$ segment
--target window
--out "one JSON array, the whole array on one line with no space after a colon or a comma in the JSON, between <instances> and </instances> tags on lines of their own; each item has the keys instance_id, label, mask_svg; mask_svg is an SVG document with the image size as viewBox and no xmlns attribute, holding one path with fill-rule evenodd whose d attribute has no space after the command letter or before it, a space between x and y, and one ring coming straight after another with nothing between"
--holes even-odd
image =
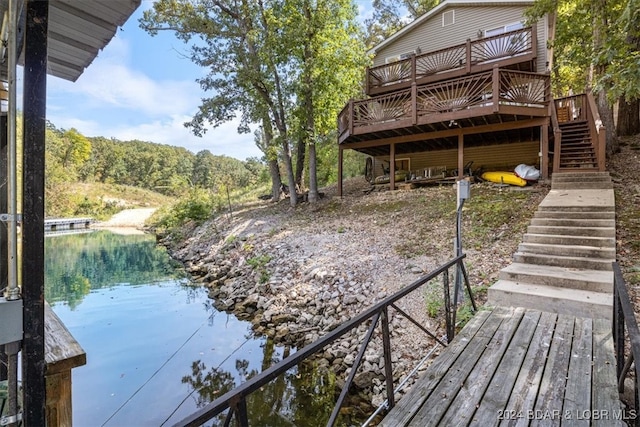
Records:
<instances>
[{"instance_id":1,"label":"window","mask_svg":"<svg viewBox=\"0 0 640 427\"><path fill-rule=\"evenodd\" d=\"M442 25L443 27L451 25L455 23L455 15L454 10L450 10L450 11L443 12L442 17Z\"/></svg>"},{"instance_id":2,"label":"window","mask_svg":"<svg viewBox=\"0 0 640 427\"><path fill-rule=\"evenodd\" d=\"M484 36L489 37L520 29L524 28L523 22L514 23L486 30Z\"/></svg>"},{"instance_id":3,"label":"window","mask_svg":"<svg viewBox=\"0 0 640 427\"><path fill-rule=\"evenodd\" d=\"M391 63L410 58L416 52L408 52L406 53L401 53L403 54L387 57L385 59L385 63Z\"/></svg>"}]
</instances>

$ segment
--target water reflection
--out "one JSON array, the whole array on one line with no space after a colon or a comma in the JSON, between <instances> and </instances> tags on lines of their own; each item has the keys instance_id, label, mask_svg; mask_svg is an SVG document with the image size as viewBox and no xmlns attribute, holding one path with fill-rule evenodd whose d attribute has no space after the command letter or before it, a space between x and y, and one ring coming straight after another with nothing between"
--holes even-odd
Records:
<instances>
[{"instance_id":1,"label":"water reflection","mask_svg":"<svg viewBox=\"0 0 640 427\"><path fill-rule=\"evenodd\" d=\"M64 302L74 309L91 290L106 288L119 284L134 285L148 284L183 277L177 268L177 263L172 263L165 250L157 246L154 236L146 234L134 235L121 235L102 230L91 233L57 235L45 239L46 296L49 303Z\"/></svg>"},{"instance_id":2,"label":"water reflection","mask_svg":"<svg viewBox=\"0 0 640 427\"><path fill-rule=\"evenodd\" d=\"M156 426L173 424L281 360L295 350L276 347L272 340L253 337L249 323L216 311L204 288L191 286L163 249L156 246L154 235L117 235L103 230L89 234L65 235L46 239L46 299L87 353L87 365L73 370L73 405L75 426ZM250 396L246 402L251 426L320 426L326 424L336 399L335 379L307 364L290 370ZM349 415L341 420L340 425L356 425L357 416ZM222 420L212 420L206 425L222 425Z\"/></svg>"}]
</instances>

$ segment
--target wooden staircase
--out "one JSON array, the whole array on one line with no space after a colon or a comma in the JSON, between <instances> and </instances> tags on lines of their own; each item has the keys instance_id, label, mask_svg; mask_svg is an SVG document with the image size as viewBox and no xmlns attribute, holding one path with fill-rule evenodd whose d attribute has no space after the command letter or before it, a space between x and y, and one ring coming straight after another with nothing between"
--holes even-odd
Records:
<instances>
[{"instance_id":1,"label":"wooden staircase","mask_svg":"<svg viewBox=\"0 0 640 427\"><path fill-rule=\"evenodd\" d=\"M587 121L580 121L577 120L558 123L562 133L562 138L560 150L560 171L568 171L578 169L581 171L598 170L598 163L597 154L593 145Z\"/></svg>"}]
</instances>

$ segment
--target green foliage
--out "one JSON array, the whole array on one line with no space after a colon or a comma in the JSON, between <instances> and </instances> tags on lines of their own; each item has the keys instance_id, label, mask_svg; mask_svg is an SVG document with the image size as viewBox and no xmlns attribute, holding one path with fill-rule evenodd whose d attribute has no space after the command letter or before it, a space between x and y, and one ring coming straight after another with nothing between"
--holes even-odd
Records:
<instances>
[{"instance_id":1,"label":"green foliage","mask_svg":"<svg viewBox=\"0 0 640 427\"><path fill-rule=\"evenodd\" d=\"M259 283L266 283L270 278L270 274L266 268L266 266L272 259L270 255L263 254L247 259L247 263L255 270L259 271Z\"/></svg>"},{"instance_id":2,"label":"green foliage","mask_svg":"<svg viewBox=\"0 0 640 427\"><path fill-rule=\"evenodd\" d=\"M169 232L190 222L196 224L200 224L212 217L214 212L221 209L223 205L222 199L212 192L197 187L191 189L186 196L178 200L178 202L171 207L159 209L152 217L150 221L152 227L156 228L160 232Z\"/></svg>"}]
</instances>

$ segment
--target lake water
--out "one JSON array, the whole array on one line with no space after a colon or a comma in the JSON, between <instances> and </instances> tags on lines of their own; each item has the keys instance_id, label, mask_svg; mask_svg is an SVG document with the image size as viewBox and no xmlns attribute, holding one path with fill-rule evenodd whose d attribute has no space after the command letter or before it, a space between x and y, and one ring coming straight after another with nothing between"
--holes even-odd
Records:
<instances>
[{"instance_id":1,"label":"lake water","mask_svg":"<svg viewBox=\"0 0 640 427\"><path fill-rule=\"evenodd\" d=\"M103 230L90 233L54 236L46 238L46 299L87 354L87 365L73 369L73 402L74 426L152 426L171 425L281 359L289 350L275 347L271 341L254 337L249 324L214 309L204 288L192 286L162 248L157 247L153 235L122 235ZM251 426L324 426L335 401L334 383L311 368L291 370L247 400ZM352 421L344 420L342 425L351 425ZM207 425L221 425L219 420Z\"/></svg>"}]
</instances>

